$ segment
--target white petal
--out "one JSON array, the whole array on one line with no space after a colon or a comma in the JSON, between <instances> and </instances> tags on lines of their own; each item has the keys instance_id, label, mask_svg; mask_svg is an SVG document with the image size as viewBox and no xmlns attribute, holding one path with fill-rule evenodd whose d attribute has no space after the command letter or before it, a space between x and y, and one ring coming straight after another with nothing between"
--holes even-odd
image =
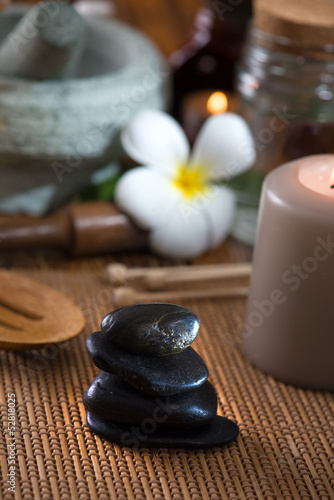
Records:
<instances>
[{"instance_id":1,"label":"white petal","mask_svg":"<svg viewBox=\"0 0 334 500\"><path fill-rule=\"evenodd\" d=\"M139 167L130 170L123 175L117 184L115 192L115 203L120 209L131 217L140 228L145 229L149 229L157 227L161 225L180 202L180 195L177 190L172 189L168 181L164 177L154 170L146 167Z\"/></svg>"},{"instance_id":2,"label":"white petal","mask_svg":"<svg viewBox=\"0 0 334 500\"><path fill-rule=\"evenodd\" d=\"M203 208L204 213L207 221L210 241L210 248L214 248L221 244L228 235L233 223L235 211L236 202L234 193L229 189L223 186L212 186L212 188L207 192L211 194L207 204Z\"/></svg>"},{"instance_id":3,"label":"white petal","mask_svg":"<svg viewBox=\"0 0 334 500\"><path fill-rule=\"evenodd\" d=\"M198 136L194 145L191 161L197 164L202 164L207 166L209 170L207 175L212 179L227 179L235 176L241 173L254 164L256 156L255 146L250 129L242 117L233 113L226 113L210 117L203 126Z\"/></svg>"},{"instance_id":4,"label":"white petal","mask_svg":"<svg viewBox=\"0 0 334 500\"><path fill-rule=\"evenodd\" d=\"M207 222L204 217L202 211L193 211L190 206L189 210L181 204L169 217L165 224L150 233L149 240L150 246L152 250L164 256L175 258L193 258L199 256L207 250L209 241L208 236Z\"/></svg>"},{"instance_id":5,"label":"white petal","mask_svg":"<svg viewBox=\"0 0 334 500\"><path fill-rule=\"evenodd\" d=\"M123 146L127 153L136 161L143 164L148 164L160 169L168 174L175 165L187 161L189 156L189 145L184 132L176 120L169 115L160 111L148 109L138 113L123 132L121 138Z\"/></svg>"}]
</instances>

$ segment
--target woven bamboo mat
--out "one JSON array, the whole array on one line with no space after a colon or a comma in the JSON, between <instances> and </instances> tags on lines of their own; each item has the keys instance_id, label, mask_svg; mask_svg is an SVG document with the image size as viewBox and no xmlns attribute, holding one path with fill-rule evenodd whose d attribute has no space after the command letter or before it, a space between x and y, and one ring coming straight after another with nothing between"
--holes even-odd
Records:
<instances>
[{"instance_id":1,"label":"woven bamboo mat","mask_svg":"<svg viewBox=\"0 0 334 500\"><path fill-rule=\"evenodd\" d=\"M201 318L201 329L194 346L208 365L211 380L218 394L219 413L237 421L241 431L238 440L226 446L207 450L128 449L117 446L91 434L86 425L82 394L97 373L85 350L85 338L98 328L101 318L112 309L111 291L102 271L93 272L89 269L78 271L45 270L21 271L26 275L48 284L70 296L84 311L88 326L79 337L64 344L24 353L0 352L0 392L1 414L0 463L2 476L0 499L50 499L176 499L334 499L334 394L303 390L278 382L251 366L242 354L238 337L241 327L245 304L243 299L224 302L220 300L183 302ZM10 438L8 412L11 399L15 399L15 448L9 448ZM9 458L15 454L15 493L8 491Z\"/></svg>"}]
</instances>

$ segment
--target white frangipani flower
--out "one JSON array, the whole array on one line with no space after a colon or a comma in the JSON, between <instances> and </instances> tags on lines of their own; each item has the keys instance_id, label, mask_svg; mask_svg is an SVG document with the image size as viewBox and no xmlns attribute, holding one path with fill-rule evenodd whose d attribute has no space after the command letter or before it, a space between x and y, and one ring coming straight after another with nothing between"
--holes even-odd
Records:
<instances>
[{"instance_id":1,"label":"white frangipani flower","mask_svg":"<svg viewBox=\"0 0 334 500\"><path fill-rule=\"evenodd\" d=\"M131 169L123 175L116 186L115 201L119 208L130 216L139 228L150 230L149 241L151 249L165 256L179 258L193 258L217 246L222 242L230 230L234 215L235 199L231 190L214 182L220 179L228 179L248 169L255 162L255 148L251 133L246 123L240 116L230 113L212 116L205 123L198 136L191 153L187 139L180 125L171 116L159 111L145 110L137 114L122 134L122 142L125 150L132 158L144 166Z\"/></svg>"}]
</instances>

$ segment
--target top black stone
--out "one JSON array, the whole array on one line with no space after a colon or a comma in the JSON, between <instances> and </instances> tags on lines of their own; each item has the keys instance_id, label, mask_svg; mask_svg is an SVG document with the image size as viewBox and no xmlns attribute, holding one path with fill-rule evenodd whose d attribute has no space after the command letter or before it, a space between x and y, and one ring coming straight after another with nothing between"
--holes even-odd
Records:
<instances>
[{"instance_id":1,"label":"top black stone","mask_svg":"<svg viewBox=\"0 0 334 500\"><path fill-rule=\"evenodd\" d=\"M110 313L102 320L101 329L114 343L131 352L138 354L161 356L178 353L184 350L193 342L197 335L200 324L198 317L190 310L179 305L159 303L150 303L148 304L139 304L118 309Z\"/></svg>"}]
</instances>

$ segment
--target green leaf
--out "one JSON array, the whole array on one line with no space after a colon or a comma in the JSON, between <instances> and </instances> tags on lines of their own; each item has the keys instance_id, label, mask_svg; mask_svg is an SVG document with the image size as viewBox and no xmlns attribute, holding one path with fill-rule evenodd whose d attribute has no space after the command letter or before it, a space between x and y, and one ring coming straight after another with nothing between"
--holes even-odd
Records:
<instances>
[{"instance_id":1,"label":"green leaf","mask_svg":"<svg viewBox=\"0 0 334 500\"><path fill-rule=\"evenodd\" d=\"M251 169L242 174L231 179L227 184L228 186L236 192L237 197L239 204L251 205L255 207L258 206L260 198L262 186L264 178L264 174L257 171Z\"/></svg>"}]
</instances>

